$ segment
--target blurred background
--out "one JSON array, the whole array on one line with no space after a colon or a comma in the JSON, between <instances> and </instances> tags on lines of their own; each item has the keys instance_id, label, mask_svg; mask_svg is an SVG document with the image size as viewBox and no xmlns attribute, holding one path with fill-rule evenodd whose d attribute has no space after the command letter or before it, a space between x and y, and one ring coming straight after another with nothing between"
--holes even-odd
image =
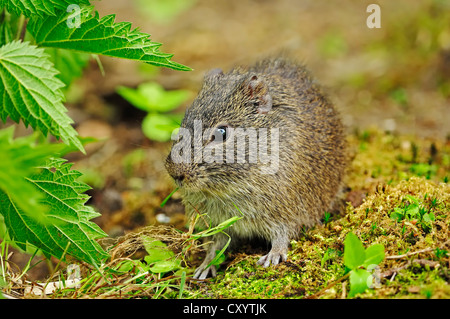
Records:
<instances>
[{"instance_id":1,"label":"blurred background","mask_svg":"<svg viewBox=\"0 0 450 319\"><path fill-rule=\"evenodd\" d=\"M103 59L106 77L94 78L95 84L89 88L94 94L107 95L113 93L118 85L134 86L154 75L153 79L167 88L181 88L196 91L200 86L204 72L211 68L220 67L226 70L234 65L252 63L260 57L285 53L305 63L317 78L326 88L330 97L341 111L348 127L361 127L373 125L406 133L445 138L449 134L450 58L450 0L406 1L376 1L381 9L381 28L367 28L366 21L368 15L366 9L373 1L232 0L224 1L187 0L110 0L93 2L101 15L116 13L116 21L131 21L144 32L150 33L152 40L163 43L161 50L175 54L173 59L194 69L191 73L148 68L138 63L114 59Z\"/></svg>"}]
</instances>

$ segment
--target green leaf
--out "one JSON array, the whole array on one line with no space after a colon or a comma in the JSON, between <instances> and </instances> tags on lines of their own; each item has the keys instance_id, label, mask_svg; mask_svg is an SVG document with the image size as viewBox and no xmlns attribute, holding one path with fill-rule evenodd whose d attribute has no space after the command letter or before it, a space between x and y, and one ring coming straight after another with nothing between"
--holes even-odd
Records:
<instances>
[{"instance_id":1,"label":"green leaf","mask_svg":"<svg viewBox=\"0 0 450 319\"><path fill-rule=\"evenodd\" d=\"M45 212L49 209L39 201L43 196L35 186L28 182L25 178L29 177L37 171L36 167L45 164L50 157L54 156L60 152L65 145L59 144L36 144L37 134L33 134L29 136L13 139L14 125L0 131L0 190L8 194L17 205L21 209L29 216L41 221L45 220ZM0 213L3 207L0 204Z\"/></svg>"},{"instance_id":2,"label":"green leaf","mask_svg":"<svg viewBox=\"0 0 450 319\"><path fill-rule=\"evenodd\" d=\"M0 7L5 7L10 12L16 13L18 15L22 14L28 17L32 17L36 15L42 18L47 15L55 15L57 9L67 10L68 6L72 4L85 5L89 5L89 0L0 0Z\"/></svg>"},{"instance_id":3,"label":"green leaf","mask_svg":"<svg viewBox=\"0 0 450 319\"><path fill-rule=\"evenodd\" d=\"M72 82L72 81L80 77L84 69L87 65L91 55L85 53L68 50L53 48L45 48L45 52L50 55L50 59L56 68L60 73L56 76L68 87Z\"/></svg>"},{"instance_id":4,"label":"green leaf","mask_svg":"<svg viewBox=\"0 0 450 319\"><path fill-rule=\"evenodd\" d=\"M179 259L172 259L170 260L160 261L155 263L152 267L149 268L150 271L154 273L164 273L172 271L174 271L180 268L181 262Z\"/></svg>"},{"instance_id":5,"label":"green leaf","mask_svg":"<svg viewBox=\"0 0 450 319\"><path fill-rule=\"evenodd\" d=\"M73 12L68 13L59 11L55 16L48 16L44 18L31 18L27 26L27 28L34 37L38 45L45 47L52 47L75 50L85 52L139 61L152 64L158 66L171 68L177 70L191 70L190 68L170 60L173 55L169 54L163 53L158 50L161 44L151 41L149 34L143 33L136 29L131 30L131 23L127 22L114 23L115 15L108 15L100 19L97 12L93 13L93 7L89 7L83 6L75 17Z\"/></svg>"},{"instance_id":6,"label":"green leaf","mask_svg":"<svg viewBox=\"0 0 450 319\"><path fill-rule=\"evenodd\" d=\"M181 262L179 259L174 258L174 254L163 242L154 239L147 236L142 236L144 247L148 254L144 259L147 265L153 265L148 269L154 273L164 273L176 270L180 268Z\"/></svg>"},{"instance_id":7,"label":"green leaf","mask_svg":"<svg viewBox=\"0 0 450 319\"><path fill-rule=\"evenodd\" d=\"M160 207L164 207L168 200L172 197L175 192L179 190L179 187L176 187L162 202L160 205Z\"/></svg>"},{"instance_id":8,"label":"green leaf","mask_svg":"<svg viewBox=\"0 0 450 319\"><path fill-rule=\"evenodd\" d=\"M166 260L174 256L174 253L162 242L146 236L143 236L143 243L144 247L148 254L148 255L144 257L144 261L145 260L147 264L151 264L155 262L162 261Z\"/></svg>"},{"instance_id":9,"label":"green leaf","mask_svg":"<svg viewBox=\"0 0 450 319\"><path fill-rule=\"evenodd\" d=\"M189 96L189 91L185 90L172 90L166 91L160 84L153 82L149 82L145 83L141 83L136 90L122 86L117 89L118 93L136 107L148 112L168 112L173 110L180 106Z\"/></svg>"},{"instance_id":10,"label":"green leaf","mask_svg":"<svg viewBox=\"0 0 450 319\"><path fill-rule=\"evenodd\" d=\"M142 129L145 136L150 139L161 142L165 142L170 140L172 135L173 130L179 127L178 122L174 120L171 116L165 114L153 113L149 113L144 119L142 123Z\"/></svg>"},{"instance_id":11,"label":"green leaf","mask_svg":"<svg viewBox=\"0 0 450 319\"><path fill-rule=\"evenodd\" d=\"M128 273L132 271L138 261L136 260L122 260L112 269L110 269L114 272L121 274Z\"/></svg>"},{"instance_id":12,"label":"green leaf","mask_svg":"<svg viewBox=\"0 0 450 319\"><path fill-rule=\"evenodd\" d=\"M12 41L14 39L13 32L11 26L11 17L5 13L1 18L0 16L0 45L3 45L7 43Z\"/></svg>"},{"instance_id":13,"label":"green leaf","mask_svg":"<svg viewBox=\"0 0 450 319\"><path fill-rule=\"evenodd\" d=\"M84 152L84 148L77 137L77 133L71 125L72 121L67 115L67 111L62 102L64 98L61 88L65 85L55 77L57 72L42 49L32 45L27 42L14 41L0 47L0 76L2 80L0 84L0 97L2 101L0 108L0 117L4 123L8 116L15 122L23 121L26 126L30 125L35 129L39 129L46 137L49 132L56 137Z\"/></svg>"},{"instance_id":14,"label":"green leaf","mask_svg":"<svg viewBox=\"0 0 450 319\"><path fill-rule=\"evenodd\" d=\"M231 237L229 237L227 242L221 250L216 250L216 254L215 256L208 265L209 268L211 265L220 266L226 259L226 257L225 252L229 245L231 241Z\"/></svg>"},{"instance_id":15,"label":"green leaf","mask_svg":"<svg viewBox=\"0 0 450 319\"><path fill-rule=\"evenodd\" d=\"M377 265L382 261L383 261L385 256L384 247L382 244L374 244L367 248L365 252L365 260L363 264L366 267L372 264Z\"/></svg>"},{"instance_id":16,"label":"green leaf","mask_svg":"<svg viewBox=\"0 0 450 319\"><path fill-rule=\"evenodd\" d=\"M419 212L419 205L417 204L410 204L406 209L406 213L409 218L414 218Z\"/></svg>"},{"instance_id":17,"label":"green leaf","mask_svg":"<svg viewBox=\"0 0 450 319\"><path fill-rule=\"evenodd\" d=\"M412 196L408 194L404 196L411 202L417 205L419 205L419 203L420 205L419 200Z\"/></svg>"},{"instance_id":18,"label":"green leaf","mask_svg":"<svg viewBox=\"0 0 450 319\"><path fill-rule=\"evenodd\" d=\"M393 211L390 215L390 218L393 219L398 222L402 221L403 217L404 219L404 214L402 209L396 208L394 208L394 213Z\"/></svg>"},{"instance_id":19,"label":"green leaf","mask_svg":"<svg viewBox=\"0 0 450 319\"><path fill-rule=\"evenodd\" d=\"M356 235L352 233L348 233L345 240L344 245L344 262L347 267L351 269L355 269L363 264L366 258L365 255L365 250L362 243Z\"/></svg>"},{"instance_id":20,"label":"green leaf","mask_svg":"<svg viewBox=\"0 0 450 319\"><path fill-rule=\"evenodd\" d=\"M350 286L349 297L354 297L356 294L365 292L368 287L367 282L370 275L371 275L367 270L363 269L355 269L350 272Z\"/></svg>"},{"instance_id":21,"label":"green leaf","mask_svg":"<svg viewBox=\"0 0 450 319\"><path fill-rule=\"evenodd\" d=\"M221 232L239 220L243 218L238 216L233 216L216 226L208 229L199 233L193 235L193 238L202 238L211 236Z\"/></svg>"},{"instance_id":22,"label":"green leaf","mask_svg":"<svg viewBox=\"0 0 450 319\"><path fill-rule=\"evenodd\" d=\"M431 223L430 224L435 221L435 215L432 213L425 213L423 216L423 221L427 223Z\"/></svg>"},{"instance_id":23,"label":"green leaf","mask_svg":"<svg viewBox=\"0 0 450 319\"><path fill-rule=\"evenodd\" d=\"M120 95L130 103L134 106L138 108L147 112L149 111L149 109L147 103L148 102L143 99L142 95L138 89L132 89L127 87L121 86L119 86L116 91Z\"/></svg>"},{"instance_id":24,"label":"green leaf","mask_svg":"<svg viewBox=\"0 0 450 319\"><path fill-rule=\"evenodd\" d=\"M91 264L100 264L108 255L95 240L107 236L91 219L100 215L91 207L84 205L89 197L84 192L91 188L85 184L77 181L81 173L70 169L71 164L66 164L64 159L56 159L48 162L39 173L33 175L26 180L40 189L43 195L43 202L50 207L47 217L49 223L43 224L25 214L5 192L0 191L1 211L10 236L22 249L26 249L26 243L30 243L40 249L47 255L52 255L58 258L62 258L67 247L67 254Z\"/></svg>"}]
</instances>

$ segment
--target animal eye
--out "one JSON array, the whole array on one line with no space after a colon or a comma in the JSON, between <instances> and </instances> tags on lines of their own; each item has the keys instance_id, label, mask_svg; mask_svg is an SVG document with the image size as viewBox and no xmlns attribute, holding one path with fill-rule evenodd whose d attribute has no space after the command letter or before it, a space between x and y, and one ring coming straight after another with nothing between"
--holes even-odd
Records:
<instances>
[{"instance_id":1,"label":"animal eye","mask_svg":"<svg viewBox=\"0 0 450 319\"><path fill-rule=\"evenodd\" d=\"M220 126L215 129L214 128L213 134L211 138L211 141L215 141L216 139L216 138L220 141L224 141L227 139L228 135L228 126Z\"/></svg>"}]
</instances>

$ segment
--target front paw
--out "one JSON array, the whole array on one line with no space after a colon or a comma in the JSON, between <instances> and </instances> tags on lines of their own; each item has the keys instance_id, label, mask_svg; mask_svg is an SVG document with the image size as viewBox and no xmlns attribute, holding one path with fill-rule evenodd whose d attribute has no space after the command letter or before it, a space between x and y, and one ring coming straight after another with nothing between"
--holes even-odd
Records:
<instances>
[{"instance_id":1,"label":"front paw","mask_svg":"<svg viewBox=\"0 0 450 319\"><path fill-rule=\"evenodd\" d=\"M271 250L269 253L263 256L258 260L257 265L261 265L265 268L266 268L272 264L273 265L277 265L280 261L283 262L287 260L287 253L284 252Z\"/></svg>"},{"instance_id":2,"label":"front paw","mask_svg":"<svg viewBox=\"0 0 450 319\"><path fill-rule=\"evenodd\" d=\"M212 266L207 267L207 264L202 264L195 270L193 278L196 279L203 280L210 276L212 277L216 277L217 272L216 267L215 265L210 265Z\"/></svg>"}]
</instances>

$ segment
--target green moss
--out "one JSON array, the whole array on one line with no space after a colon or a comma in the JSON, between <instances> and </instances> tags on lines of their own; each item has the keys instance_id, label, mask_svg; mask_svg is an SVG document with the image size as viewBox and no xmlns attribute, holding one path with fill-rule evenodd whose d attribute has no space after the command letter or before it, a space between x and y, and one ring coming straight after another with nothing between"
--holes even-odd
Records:
<instances>
[{"instance_id":1,"label":"green moss","mask_svg":"<svg viewBox=\"0 0 450 319\"><path fill-rule=\"evenodd\" d=\"M350 137L351 145L358 149L348 176L348 183L352 189L366 190L367 196L362 204L355 208L348 204L344 216L334 217L325 224L306 231L305 235L292 243L287 262L267 269L255 266L259 255L250 255L240 252L231 255L231 264L215 278L202 287L202 296L208 298L340 298L348 294L348 279L342 279L346 272L343 260L344 237L350 232L354 232L362 241L365 247L375 243L383 244L387 258L379 265L380 288L370 289L355 298L450 298L448 272L450 244L448 240L450 221L450 185L442 182L449 169L448 164L442 161L450 152L445 143L396 136L373 130ZM419 163L434 166L433 174L418 174L412 167ZM400 220L392 217L394 211L409 208L408 216ZM420 218L425 212L436 217L424 227ZM430 160L430 149L434 149L434 159ZM422 252L409 256L400 256L413 252ZM323 291L332 282L337 283ZM365 148L357 147L365 142Z\"/></svg>"}]
</instances>

